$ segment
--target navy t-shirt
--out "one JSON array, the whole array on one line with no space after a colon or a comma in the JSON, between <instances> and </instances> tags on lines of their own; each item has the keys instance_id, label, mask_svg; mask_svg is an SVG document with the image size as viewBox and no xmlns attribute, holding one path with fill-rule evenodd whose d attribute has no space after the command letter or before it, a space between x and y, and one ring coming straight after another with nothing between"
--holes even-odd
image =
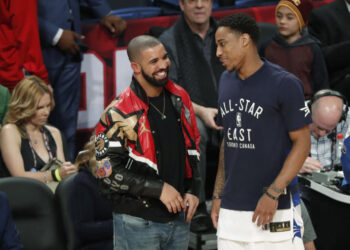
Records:
<instances>
[{"instance_id":1,"label":"navy t-shirt","mask_svg":"<svg viewBox=\"0 0 350 250\"><path fill-rule=\"evenodd\" d=\"M280 67L265 60L263 66L247 79L241 80L236 71L230 72L226 71L221 75L219 93L219 113L217 119L218 124L224 126L225 153L225 176L226 180L221 207L234 210L254 211L258 201L262 195L264 187L270 186L279 173L292 144L288 133L303 127L311 122L309 110L305 105L302 85L300 80ZM279 201L279 209L290 207L290 195L281 195Z\"/></svg>"}]
</instances>

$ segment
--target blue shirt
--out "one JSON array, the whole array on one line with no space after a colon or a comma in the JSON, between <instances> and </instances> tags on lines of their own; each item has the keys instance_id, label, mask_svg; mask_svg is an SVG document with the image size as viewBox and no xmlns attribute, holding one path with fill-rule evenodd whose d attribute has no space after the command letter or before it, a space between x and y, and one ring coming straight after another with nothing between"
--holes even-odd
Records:
<instances>
[{"instance_id":1,"label":"blue shirt","mask_svg":"<svg viewBox=\"0 0 350 250\"><path fill-rule=\"evenodd\" d=\"M304 101L303 88L300 80L280 67L265 60L263 66L256 72L245 80L241 80L235 71L231 72L225 71L220 79L218 124L224 126L225 152L225 176L226 180L221 207L228 209L248 211L254 211L258 201L262 195L265 187L270 186L280 172L287 155L291 148L292 144L288 133L303 127L311 122L309 110ZM281 195L279 202L279 209L288 208L290 204L290 195Z\"/></svg>"}]
</instances>

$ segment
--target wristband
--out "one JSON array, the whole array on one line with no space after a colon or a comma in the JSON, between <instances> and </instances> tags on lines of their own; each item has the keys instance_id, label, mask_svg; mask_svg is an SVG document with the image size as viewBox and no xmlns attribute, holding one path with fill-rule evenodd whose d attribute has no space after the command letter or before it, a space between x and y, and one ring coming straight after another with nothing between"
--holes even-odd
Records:
<instances>
[{"instance_id":1,"label":"wristband","mask_svg":"<svg viewBox=\"0 0 350 250\"><path fill-rule=\"evenodd\" d=\"M51 175L54 182L55 180L57 182L58 181L55 175L55 171L57 171L55 169L51 171Z\"/></svg>"},{"instance_id":2,"label":"wristband","mask_svg":"<svg viewBox=\"0 0 350 250\"><path fill-rule=\"evenodd\" d=\"M266 190L265 193L268 197L276 201L278 201L279 197L276 197L272 195Z\"/></svg>"},{"instance_id":3,"label":"wristband","mask_svg":"<svg viewBox=\"0 0 350 250\"><path fill-rule=\"evenodd\" d=\"M214 195L216 196L212 196L212 200L217 199L222 199L222 196L220 195Z\"/></svg>"},{"instance_id":4,"label":"wristband","mask_svg":"<svg viewBox=\"0 0 350 250\"><path fill-rule=\"evenodd\" d=\"M60 182L62 180L59 173L59 169L57 168L55 171L55 176L58 182Z\"/></svg>"}]
</instances>

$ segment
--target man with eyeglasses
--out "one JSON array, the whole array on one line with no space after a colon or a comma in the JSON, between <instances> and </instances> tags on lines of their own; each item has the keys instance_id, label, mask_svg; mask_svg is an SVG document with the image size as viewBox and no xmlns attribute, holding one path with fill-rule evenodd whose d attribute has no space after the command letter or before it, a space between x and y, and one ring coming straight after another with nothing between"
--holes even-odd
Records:
<instances>
[{"instance_id":1,"label":"man with eyeglasses","mask_svg":"<svg viewBox=\"0 0 350 250\"><path fill-rule=\"evenodd\" d=\"M219 79L224 69L216 56L215 32L217 28L216 21L211 17L213 0L179 0L179 4L182 11L182 14L175 24L167 30L163 32L159 38L165 46L168 52L171 63L169 75L170 79L184 88L189 93L193 106L197 121L197 125L201 135L200 148L201 155L200 158L199 168L202 181L199 198L200 203L197 212L192 221L191 226L191 231L196 232L201 232L209 230L212 228L211 220L206 208L205 199L205 186L207 162L206 153L208 143L218 147L220 142L220 131L222 127L216 125L215 118L218 112L217 105L217 92Z\"/></svg>"}]
</instances>

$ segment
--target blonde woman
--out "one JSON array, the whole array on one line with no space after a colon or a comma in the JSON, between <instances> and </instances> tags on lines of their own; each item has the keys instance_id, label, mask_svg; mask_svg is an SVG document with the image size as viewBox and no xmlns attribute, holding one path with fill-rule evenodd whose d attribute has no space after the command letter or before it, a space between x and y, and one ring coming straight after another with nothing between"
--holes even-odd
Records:
<instances>
[{"instance_id":1,"label":"blonde woman","mask_svg":"<svg viewBox=\"0 0 350 250\"><path fill-rule=\"evenodd\" d=\"M53 181L58 181L76 172L76 167L70 162L65 161L62 138L60 131L56 128L46 124L49 115L55 104L51 93L47 85L39 78L35 76L27 76L16 85L9 103L8 112L5 118L5 123L0 132L0 143L2 166L1 172L3 176L12 176L33 178L46 183ZM60 159L63 163L57 171L40 171L43 167L54 158Z\"/></svg>"}]
</instances>

